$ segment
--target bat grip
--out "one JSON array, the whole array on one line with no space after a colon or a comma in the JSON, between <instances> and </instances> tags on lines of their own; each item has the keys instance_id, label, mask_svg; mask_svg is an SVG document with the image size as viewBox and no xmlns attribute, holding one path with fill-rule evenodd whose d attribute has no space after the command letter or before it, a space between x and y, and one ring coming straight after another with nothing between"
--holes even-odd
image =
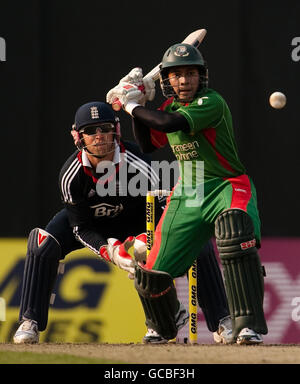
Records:
<instances>
[{"instance_id":1,"label":"bat grip","mask_svg":"<svg viewBox=\"0 0 300 384\"><path fill-rule=\"evenodd\" d=\"M117 112L118 111L120 111L122 107L122 104L118 98L116 98L112 103L112 109Z\"/></svg>"},{"instance_id":2,"label":"bat grip","mask_svg":"<svg viewBox=\"0 0 300 384\"><path fill-rule=\"evenodd\" d=\"M121 101L117 98L113 100L112 105L112 109L117 112L121 110L122 109L122 105ZM139 87L138 85L138 88L140 91L145 93L145 89L144 85L140 85Z\"/></svg>"}]
</instances>

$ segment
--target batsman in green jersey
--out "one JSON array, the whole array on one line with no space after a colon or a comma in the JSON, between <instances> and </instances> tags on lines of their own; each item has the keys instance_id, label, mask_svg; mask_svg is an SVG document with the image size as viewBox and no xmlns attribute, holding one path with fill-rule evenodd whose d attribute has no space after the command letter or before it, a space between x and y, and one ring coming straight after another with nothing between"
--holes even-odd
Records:
<instances>
[{"instance_id":1,"label":"batsman in green jersey","mask_svg":"<svg viewBox=\"0 0 300 384\"><path fill-rule=\"evenodd\" d=\"M135 127L136 138L139 143L164 143L167 139L179 164L180 178L172 193L155 233L155 241L145 266L136 265L135 286L142 302L146 318L146 323L167 339L173 338L177 332L177 319L180 308L172 278L182 275L190 268L199 250L214 234L224 272L225 284L233 326L232 342L240 344L257 344L262 342L262 334L267 334L267 329L263 309L263 298L264 294L263 271L257 250L260 246L260 224L255 187L239 159L232 124L231 113L224 99L215 90L208 88L208 74L206 64L200 52L189 44L175 44L169 48L163 56L160 74L162 92L168 99L158 111L144 107L145 101L154 97L155 85L150 80L144 81L144 91L134 82L126 84L121 83L108 94L108 103L118 98L127 112L132 115Z\"/></svg>"}]
</instances>

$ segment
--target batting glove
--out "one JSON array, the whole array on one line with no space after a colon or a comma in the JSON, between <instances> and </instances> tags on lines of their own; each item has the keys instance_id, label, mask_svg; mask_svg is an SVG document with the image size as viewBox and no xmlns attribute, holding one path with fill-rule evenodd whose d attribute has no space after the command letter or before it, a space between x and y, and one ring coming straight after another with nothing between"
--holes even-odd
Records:
<instances>
[{"instance_id":1,"label":"batting glove","mask_svg":"<svg viewBox=\"0 0 300 384\"><path fill-rule=\"evenodd\" d=\"M120 268L134 275L134 261L128 252L129 248L133 246L135 239L133 236L129 236L122 244L119 239L111 238L107 239L108 243L100 248L100 253L101 257L108 261L110 261L116 265Z\"/></svg>"},{"instance_id":2,"label":"batting glove","mask_svg":"<svg viewBox=\"0 0 300 384\"><path fill-rule=\"evenodd\" d=\"M134 241L133 248L134 259L138 262L144 264L146 263L147 251L147 234L145 233L139 234L141 235L136 236ZM134 279L134 273L129 273L128 275L129 279Z\"/></svg>"},{"instance_id":3,"label":"batting glove","mask_svg":"<svg viewBox=\"0 0 300 384\"><path fill-rule=\"evenodd\" d=\"M145 95L146 100L152 101L154 99L156 91L155 88L155 84L154 80L150 77L147 77L147 76L143 79L143 83Z\"/></svg>"},{"instance_id":4,"label":"batting glove","mask_svg":"<svg viewBox=\"0 0 300 384\"><path fill-rule=\"evenodd\" d=\"M144 95L138 87L129 83L120 84L112 89L107 93L106 100L109 104L112 104L118 100L127 113L132 114L132 110L136 107L142 105L143 101Z\"/></svg>"},{"instance_id":5,"label":"batting glove","mask_svg":"<svg viewBox=\"0 0 300 384\"><path fill-rule=\"evenodd\" d=\"M139 104L143 106L145 106L147 99L148 101L147 95L143 81L143 73L141 68L137 67L131 70L127 75L120 80L119 85L124 85L124 83L125 83L137 86L138 88L142 93L142 94L139 100Z\"/></svg>"},{"instance_id":6,"label":"batting glove","mask_svg":"<svg viewBox=\"0 0 300 384\"><path fill-rule=\"evenodd\" d=\"M138 86L138 87L143 85L143 74L142 69L137 67L138 68L133 68L129 73L120 80L119 84L125 83L129 83Z\"/></svg>"},{"instance_id":7,"label":"batting glove","mask_svg":"<svg viewBox=\"0 0 300 384\"><path fill-rule=\"evenodd\" d=\"M119 84L121 84L125 82L128 83L135 85L145 94L144 102L143 106L148 100L151 101L154 99L155 95L155 84L154 80L150 77L147 77L143 78L143 72L141 68L137 67L137 68L132 69L127 75L120 80Z\"/></svg>"}]
</instances>

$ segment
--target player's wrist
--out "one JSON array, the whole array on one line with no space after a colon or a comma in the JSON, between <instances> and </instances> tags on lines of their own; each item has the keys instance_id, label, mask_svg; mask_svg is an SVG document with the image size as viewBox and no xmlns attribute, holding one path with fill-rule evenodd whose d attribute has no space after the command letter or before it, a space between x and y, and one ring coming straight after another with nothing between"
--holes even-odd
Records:
<instances>
[{"instance_id":1,"label":"player's wrist","mask_svg":"<svg viewBox=\"0 0 300 384\"><path fill-rule=\"evenodd\" d=\"M136 102L128 102L125 107L125 111L132 116L133 116L132 114L133 110L137 107L142 106L142 105Z\"/></svg>"}]
</instances>

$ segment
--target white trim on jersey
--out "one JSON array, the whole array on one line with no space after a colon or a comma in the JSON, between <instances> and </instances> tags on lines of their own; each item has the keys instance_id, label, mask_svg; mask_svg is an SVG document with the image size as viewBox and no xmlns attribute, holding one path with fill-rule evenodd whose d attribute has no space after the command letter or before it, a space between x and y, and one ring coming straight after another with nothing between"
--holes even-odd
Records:
<instances>
[{"instance_id":1,"label":"white trim on jersey","mask_svg":"<svg viewBox=\"0 0 300 384\"><path fill-rule=\"evenodd\" d=\"M115 139L115 150L114 154L113 163L116 164L120 162L120 147L118 143L117 143Z\"/></svg>"},{"instance_id":2,"label":"white trim on jersey","mask_svg":"<svg viewBox=\"0 0 300 384\"><path fill-rule=\"evenodd\" d=\"M152 185L152 186L159 185L159 178L157 174L155 172L153 168L146 162L128 150L126 150L125 153L127 155L125 158L126 161L137 169L149 179Z\"/></svg>"},{"instance_id":3,"label":"white trim on jersey","mask_svg":"<svg viewBox=\"0 0 300 384\"><path fill-rule=\"evenodd\" d=\"M97 249L92 247L89 243L85 242L80 236L78 230L78 226L74 226L76 227L73 227L73 232L75 236L84 246L88 248L99 256L100 256L100 248L98 251ZM104 260L102 257L100 258Z\"/></svg>"},{"instance_id":4,"label":"white trim on jersey","mask_svg":"<svg viewBox=\"0 0 300 384\"><path fill-rule=\"evenodd\" d=\"M123 155L125 161L147 177L150 182L152 186L159 186L159 177L152 167L146 162L142 159L130 151L126 149L124 153L120 154L119 150L114 160L121 155ZM61 188L64 200L67 203L73 203L73 199L71 193L71 183L81 167L84 166L76 157L65 172L62 178L61 183ZM82 157L83 163L87 164L86 160L88 160L86 154L82 152L83 156Z\"/></svg>"},{"instance_id":5,"label":"white trim on jersey","mask_svg":"<svg viewBox=\"0 0 300 384\"><path fill-rule=\"evenodd\" d=\"M81 167L82 165L79 161L77 157L76 157L67 170L62 178L61 184L61 188L64 200L67 203L73 203L72 194L71 196L70 186L73 179L76 175L78 171Z\"/></svg>"},{"instance_id":6,"label":"white trim on jersey","mask_svg":"<svg viewBox=\"0 0 300 384\"><path fill-rule=\"evenodd\" d=\"M82 153L82 164L85 168L86 167L92 168L91 164L88 158L87 154L85 150L83 150Z\"/></svg>"}]
</instances>

